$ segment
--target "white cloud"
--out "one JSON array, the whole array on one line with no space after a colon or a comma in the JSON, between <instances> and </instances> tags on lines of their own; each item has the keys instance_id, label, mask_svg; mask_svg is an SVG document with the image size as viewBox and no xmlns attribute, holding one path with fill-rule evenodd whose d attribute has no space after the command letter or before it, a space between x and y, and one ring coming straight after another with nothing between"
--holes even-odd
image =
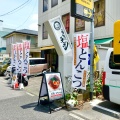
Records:
<instances>
[{"instance_id":1,"label":"white cloud","mask_svg":"<svg viewBox=\"0 0 120 120\"><path fill-rule=\"evenodd\" d=\"M29 29L38 31L38 27L37 22L35 23L33 23L29 25Z\"/></svg>"},{"instance_id":2,"label":"white cloud","mask_svg":"<svg viewBox=\"0 0 120 120\"><path fill-rule=\"evenodd\" d=\"M31 20L38 21L38 14L33 14L31 18Z\"/></svg>"},{"instance_id":3,"label":"white cloud","mask_svg":"<svg viewBox=\"0 0 120 120\"><path fill-rule=\"evenodd\" d=\"M31 17L31 24L29 24L28 28L32 30L34 30L38 31L38 14L33 14Z\"/></svg>"}]
</instances>

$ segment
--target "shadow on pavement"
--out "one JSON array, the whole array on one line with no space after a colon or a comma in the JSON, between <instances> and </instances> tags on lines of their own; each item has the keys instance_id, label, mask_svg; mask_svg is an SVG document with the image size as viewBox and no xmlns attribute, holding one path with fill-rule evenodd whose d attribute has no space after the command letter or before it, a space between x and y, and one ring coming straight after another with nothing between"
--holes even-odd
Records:
<instances>
[{"instance_id":1,"label":"shadow on pavement","mask_svg":"<svg viewBox=\"0 0 120 120\"><path fill-rule=\"evenodd\" d=\"M113 118L119 119L119 115L115 113L120 113L120 105L118 105L114 103L112 103L108 101L102 102L98 104L99 107L94 107L92 108L93 110L103 113L104 114L108 115L109 116L113 117ZM99 108L99 107L102 107L102 108ZM108 111L106 109L108 109ZM113 110L114 112L112 112ZM103 108L103 109L102 108Z\"/></svg>"},{"instance_id":2,"label":"shadow on pavement","mask_svg":"<svg viewBox=\"0 0 120 120\"><path fill-rule=\"evenodd\" d=\"M33 102L35 103L31 103L21 106L24 110L25 109L34 108L32 109L39 112L50 113L49 105L48 104L44 105L39 104L38 106L38 102ZM59 108L59 107L52 103L50 104L51 110L51 112L55 112L54 109ZM68 110L67 109L63 107L63 108L60 109Z\"/></svg>"},{"instance_id":3,"label":"shadow on pavement","mask_svg":"<svg viewBox=\"0 0 120 120\"><path fill-rule=\"evenodd\" d=\"M47 105L40 105L42 104L37 105L38 103L38 102L33 102L35 103L31 103L26 105L20 106L24 109L34 108L32 109L39 112L49 113L50 111L49 110L49 106ZM52 105L51 105L51 107L56 107Z\"/></svg>"}]
</instances>

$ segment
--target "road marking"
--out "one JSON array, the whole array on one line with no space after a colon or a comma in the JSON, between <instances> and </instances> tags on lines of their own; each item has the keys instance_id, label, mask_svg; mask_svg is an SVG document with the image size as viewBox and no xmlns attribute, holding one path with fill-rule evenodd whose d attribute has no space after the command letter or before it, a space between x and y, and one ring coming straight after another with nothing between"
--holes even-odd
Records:
<instances>
[{"instance_id":1,"label":"road marking","mask_svg":"<svg viewBox=\"0 0 120 120\"><path fill-rule=\"evenodd\" d=\"M86 120L74 114L70 113L69 115L79 120Z\"/></svg>"},{"instance_id":2,"label":"road marking","mask_svg":"<svg viewBox=\"0 0 120 120\"><path fill-rule=\"evenodd\" d=\"M34 95L28 92L25 93L29 95L31 96L35 96Z\"/></svg>"},{"instance_id":3,"label":"road marking","mask_svg":"<svg viewBox=\"0 0 120 120\"><path fill-rule=\"evenodd\" d=\"M112 113L115 114L120 115L120 113L110 109L97 105L103 101L97 100L93 100L95 101L90 102L91 105L95 107L99 108Z\"/></svg>"},{"instance_id":4,"label":"road marking","mask_svg":"<svg viewBox=\"0 0 120 120\"><path fill-rule=\"evenodd\" d=\"M1 81L4 83L6 83L6 81Z\"/></svg>"}]
</instances>

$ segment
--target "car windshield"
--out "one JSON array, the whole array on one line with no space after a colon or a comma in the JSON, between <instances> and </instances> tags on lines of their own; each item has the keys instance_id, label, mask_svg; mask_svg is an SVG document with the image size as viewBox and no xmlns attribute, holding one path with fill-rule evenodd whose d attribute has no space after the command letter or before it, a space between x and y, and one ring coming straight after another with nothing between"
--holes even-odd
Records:
<instances>
[{"instance_id":1,"label":"car windshield","mask_svg":"<svg viewBox=\"0 0 120 120\"><path fill-rule=\"evenodd\" d=\"M7 58L2 62L2 66L3 65L7 63L9 63L10 59L8 58Z\"/></svg>"}]
</instances>

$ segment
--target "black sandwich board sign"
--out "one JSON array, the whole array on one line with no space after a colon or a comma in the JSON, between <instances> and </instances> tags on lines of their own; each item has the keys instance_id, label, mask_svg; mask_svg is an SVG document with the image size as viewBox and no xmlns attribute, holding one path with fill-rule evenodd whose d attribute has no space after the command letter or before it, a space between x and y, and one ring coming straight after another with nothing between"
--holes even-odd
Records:
<instances>
[{"instance_id":1,"label":"black sandwich board sign","mask_svg":"<svg viewBox=\"0 0 120 120\"><path fill-rule=\"evenodd\" d=\"M93 0L71 0L71 16L77 18L82 19L87 21L91 21L93 18Z\"/></svg>"},{"instance_id":2,"label":"black sandwich board sign","mask_svg":"<svg viewBox=\"0 0 120 120\"><path fill-rule=\"evenodd\" d=\"M50 112L51 114L51 110L52 110L50 106L51 102L52 102L59 99L64 99L65 106L66 106L65 97L63 85L60 72L52 72L48 73L44 73L43 76L40 89L39 93L38 104L39 106L40 102L40 98L42 97L46 97L47 95L48 99L48 103Z\"/></svg>"}]
</instances>

